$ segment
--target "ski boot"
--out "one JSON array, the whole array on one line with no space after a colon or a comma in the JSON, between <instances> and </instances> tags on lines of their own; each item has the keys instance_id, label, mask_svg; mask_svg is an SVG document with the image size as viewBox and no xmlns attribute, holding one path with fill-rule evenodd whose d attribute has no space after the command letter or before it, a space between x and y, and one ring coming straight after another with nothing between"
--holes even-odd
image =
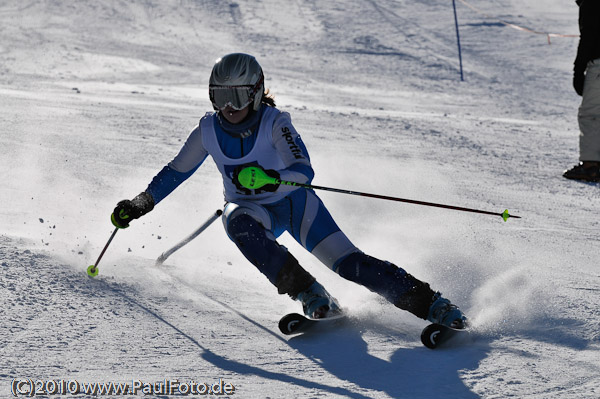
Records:
<instances>
[{"instance_id":1,"label":"ski boot","mask_svg":"<svg viewBox=\"0 0 600 399\"><path fill-rule=\"evenodd\" d=\"M438 291L434 296L433 301L430 307L427 320L433 323L441 324L456 329L462 329L467 327L467 318L457 306L453 304L448 300L442 297Z\"/></svg>"},{"instance_id":2,"label":"ski boot","mask_svg":"<svg viewBox=\"0 0 600 399\"><path fill-rule=\"evenodd\" d=\"M577 165L563 173L563 177L569 179L585 181L592 182L600 182L600 162L596 161L582 161Z\"/></svg>"},{"instance_id":3,"label":"ski boot","mask_svg":"<svg viewBox=\"0 0 600 399\"><path fill-rule=\"evenodd\" d=\"M329 294L321 284L315 281L308 289L297 295L296 299L302 303L304 313L307 317L315 319L324 318L332 315L341 313L340 307L336 299Z\"/></svg>"}]
</instances>

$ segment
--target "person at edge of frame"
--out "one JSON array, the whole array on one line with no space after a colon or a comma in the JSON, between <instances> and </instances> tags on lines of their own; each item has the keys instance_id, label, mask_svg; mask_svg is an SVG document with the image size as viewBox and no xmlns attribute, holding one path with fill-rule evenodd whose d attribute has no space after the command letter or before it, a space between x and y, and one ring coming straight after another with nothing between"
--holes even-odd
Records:
<instances>
[{"instance_id":1,"label":"person at edge of frame","mask_svg":"<svg viewBox=\"0 0 600 399\"><path fill-rule=\"evenodd\" d=\"M576 57L574 63L573 86L577 94L583 97L578 112L578 122L580 131L579 142L579 163L570 169L566 170L562 175L568 179L592 182L600 182L600 0L576 0L579 10L579 22L580 38Z\"/></svg>"}]
</instances>

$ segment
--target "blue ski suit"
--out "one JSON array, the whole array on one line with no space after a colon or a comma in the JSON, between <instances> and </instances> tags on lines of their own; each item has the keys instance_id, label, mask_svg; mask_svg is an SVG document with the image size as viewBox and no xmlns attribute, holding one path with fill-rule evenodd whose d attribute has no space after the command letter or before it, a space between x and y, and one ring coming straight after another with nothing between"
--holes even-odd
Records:
<instances>
[{"instance_id":1,"label":"blue ski suit","mask_svg":"<svg viewBox=\"0 0 600 399\"><path fill-rule=\"evenodd\" d=\"M229 124L217 113L207 113L189 136L185 144L175 158L156 175L146 190L157 204L194 173L210 154L223 178L225 206L222 218L227 234L249 261L253 264L277 287L280 294L287 294L294 298L309 287L315 280L276 239L286 230L299 243L323 263L341 276L380 294L397 306L425 319L434 295L428 284L421 282L405 271L389 262L380 260L365 254L356 247L339 228L323 203L313 190L279 184L275 191L245 189L233 183L234 171L241 166L258 165L265 169L278 171L281 179L310 184L314 176L308 152L300 136L292 124L290 114L263 103L258 111L252 111L246 122L236 125Z\"/></svg>"}]
</instances>

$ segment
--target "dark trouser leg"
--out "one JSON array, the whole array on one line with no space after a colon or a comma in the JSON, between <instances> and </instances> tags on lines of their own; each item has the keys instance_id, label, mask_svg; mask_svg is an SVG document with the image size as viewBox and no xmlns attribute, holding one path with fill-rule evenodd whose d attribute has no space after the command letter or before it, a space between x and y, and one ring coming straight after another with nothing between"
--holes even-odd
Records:
<instances>
[{"instance_id":1,"label":"dark trouser leg","mask_svg":"<svg viewBox=\"0 0 600 399\"><path fill-rule=\"evenodd\" d=\"M232 219L227 226L227 231L244 256L261 271L278 290L279 294L287 294L294 298L301 292L307 289L316 280L313 276L301 267L295 258L289 253L285 247L280 245L268 235L266 229L252 217L246 214L241 214Z\"/></svg>"},{"instance_id":2,"label":"dark trouser leg","mask_svg":"<svg viewBox=\"0 0 600 399\"><path fill-rule=\"evenodd\" d=\"M380 260L360 252L355 252L341 261L337 268L338 274L342 277L364 286L370 290L381 295L398 307L408 311L420 318L426 319L435 293L428 284L417 279L402 269L389 262Z\"/></svg>"}]
</instances>

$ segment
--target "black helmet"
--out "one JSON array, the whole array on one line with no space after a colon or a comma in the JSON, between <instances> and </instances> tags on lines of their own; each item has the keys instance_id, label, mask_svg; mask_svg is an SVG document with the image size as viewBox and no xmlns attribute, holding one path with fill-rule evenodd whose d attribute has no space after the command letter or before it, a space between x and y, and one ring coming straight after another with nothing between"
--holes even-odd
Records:
<instances>
[{"instance_id":1,"label":"black helmet","mask_svg":"<svg viewBox=\"0 0 600 399\"><path fill-rule=\"evenodd\" d=\"M244 108L253 102L253 108L255 111L259 109L264 89L264 76L261 67L254 57L250 55L242 53L232 53L218 59L213 67L209 81L209 96L215 110L219 110L224 108L229 105L238 110Z\"/></svg>"}]
</instances>

